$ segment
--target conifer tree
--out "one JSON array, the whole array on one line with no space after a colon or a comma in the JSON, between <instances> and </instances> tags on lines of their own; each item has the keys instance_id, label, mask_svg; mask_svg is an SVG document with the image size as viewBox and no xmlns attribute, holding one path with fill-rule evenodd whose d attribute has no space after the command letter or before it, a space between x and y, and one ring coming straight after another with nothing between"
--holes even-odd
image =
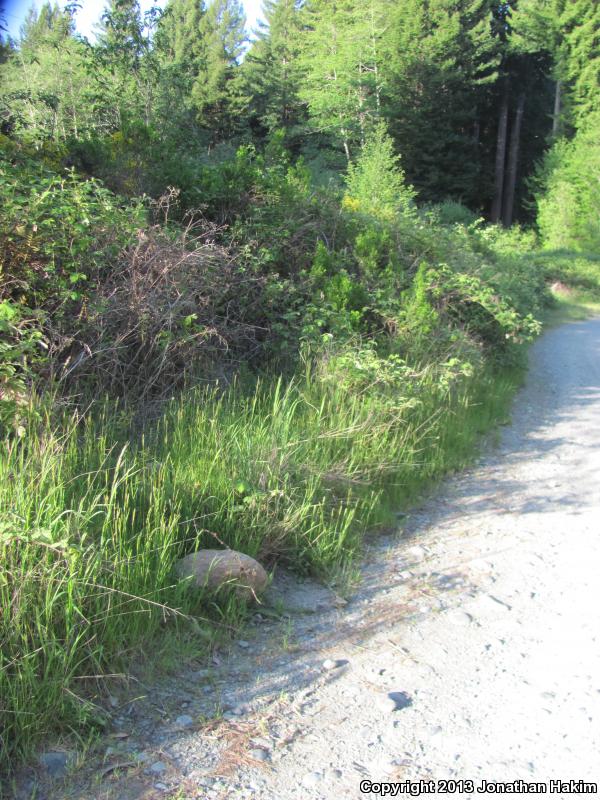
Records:
<instances>
[{"instance_id":1,"label":"conifer tree","mask_svg":"<svg viewBox=\"0 0 600 800\"><path fill-rule=\"evenodd\" d=\"M170 0L158 23L156 36L154 42L160 67L160 73L157 90L159 107L158 112L172 133L178 138L187 136L192 128L194 134L196 111L192 96L194 86L206 66L206 44L203 22L206 10L203 0Z\"/></svg>"},{"instance_id":2,"label":"conifer tree","mask_svg":"<svg viewBox=\"0 0 600 800\"><path fill-rule=\"evenodd\" d=\"M302 130L300 126L304 116L304 105L299 97L302 74L299 61L301 29L301 20L298 0L266 0L263 9L265 22L260 22L257 36L243 62L243 92L247 100L247 112L252 127L260 126L263 131L270 133L280 129L285 132L287 144L293 148L293 138L298 137Z\"/></svg>"},{"instance_id":3,"label":"conifer tree","mask_svg":"<svg viewBox=\"0 0 600 800\"><path fill-rule=\"evenodd\" d=\"M99 85L99 104L103 104L111 127L122 130L124 126L139 121L147 127L152 121L155 90L158 70L152 47L152 24L146 24L142 16L139 0L111 0L110 5L103 15L97 45L94 51L97 60L98 72L93 76Z\"/></svg>"},{"instance_id":4,"label":"conifer tree","mask_svg":"<svg viewBox=\"0 0 600 800\"><path fill-rule=\"evenodd\" d=\"M348 0L332 3L327 0L309 0L303 10L305 32L303 36L301 62L303 73L301 96L309 107L312 129L341 142L346 158L350 160L352 150L361 145L381 112L382 38L386 27L385 20L394 4L386 0L368 0L364 2Z\"/></svg>"},{"instance_id":5,"label":"conifer tree","mask_svg":"<svg viewBox=\"0 0 600 800\"><path fill-rule=\"evenodd\" d=\"M497 80L500 59L497 41L493 34L491 4L486 0L435 0L425 3L420 0L408 0L397 6L391 20L389 35L394 44L388 81L391 100L389 114L391 131L402 154L405 170L423 198L431 200L452 196L476 208L480 201L480 188L483 178L481 135L487 120L482 119L489 89Z\"/></svg>"},{"instance_id":6,"label":"conifer tree","mask_svg":"<svg viewBox=\"0 0 600 800\"><path fill-rule=\"evenodd\" d=\"M63 141L72 136L78 136L92 127L94 123L86 65L89 60L89 53L81 42L74 37L74 26L71 12L45 2L38 12L32 7L25 20L17 47L7 47L4 56L4 63L0 63L0 114L5 128L19 132L35 142L43 140Z\"/></svg>"},{"instance_id":7,"label":"conifer tree","mask_svg":"<svg viewBox=\"0 0 600 800\"><path fill-rule=\"evenodd\" d=\"M204 42L204 61L192 88L192 99L200 120L204 126L210 129L215 140L227 138L236 127L231 108L233 90L232 81L239 63L246 37L245 30L245 16L241 0L213 0L201 20L201 31Z\"/></svg>"},{"instance_id":8,"label":"conifer tree","mask_svg":"<svg viewBox=\"0 0 600 800\"><path fill-rule=\"evenodd\" d=\"M600 4L595 0L568 0L559 21L565 33L566 57L566 71L570 86L573 117L576 124L580 124L588 115L599 107L600 95Z\"/></svg>"}]
</instances>

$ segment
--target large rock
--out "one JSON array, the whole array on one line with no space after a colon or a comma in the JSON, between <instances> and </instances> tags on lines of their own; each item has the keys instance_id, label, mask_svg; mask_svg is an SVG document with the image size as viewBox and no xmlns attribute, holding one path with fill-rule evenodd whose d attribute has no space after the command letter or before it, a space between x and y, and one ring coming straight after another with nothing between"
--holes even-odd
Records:
<instances>
[{"instance_id":1,"label":"large rock","mask_svg":"<svg viewBox=\"0 0 600 800\"><path fill-rule=\"evenodd\" d=\"M265 570L256 560L245 554L232 550L211 550L207 549L192 553L179 560L174 567L179 578L191 578L191 585L212 590L216 590L226 585L231 586L238 595L250 600L254 598L266 588L268 581L268 576Z\"/></svg>"}]
</instances>

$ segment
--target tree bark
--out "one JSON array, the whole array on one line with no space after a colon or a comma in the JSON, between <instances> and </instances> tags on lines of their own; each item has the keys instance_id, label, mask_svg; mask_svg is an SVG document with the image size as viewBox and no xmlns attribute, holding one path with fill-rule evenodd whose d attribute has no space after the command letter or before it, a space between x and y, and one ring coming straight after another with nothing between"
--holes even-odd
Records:
<instances>
[{"instance_id":1,"label":"tree bark","mask_svg":"<svg viewBox=\"0 0 600 800\"><path fill-rule=\"evenodd\" d=\"M494 194L491 212L491 222L496 223L500 220L502 205L505 166L508 116L508 85L505 85L500 111L498 127L495 167Z\"/></svg>"},{"instance_id":2,"label":"tree bark","mask_svg":"<svg viewBox=\"0 0 600 800\"><path fill-rule=\"evenodd\" d=\"M507 182L504 200L502 218L504 226L508 227L512 224L513 216L519 153L522 122L525 108L526 95L522 91L518 97L515 117L512 128L507 173Z\"/></svg>"},{"instance_id":3,"label":"tree bark","mask_svg":"<svg viewBox=\"0 0 600 800\"><path fill-rule=\"evenodd\" d=\"M561 103L562 99L562 81L557 79L555 86L554 110L553 117L552 135L554 139L559 136L560 130Z\"/></svg>"}]
</instances>

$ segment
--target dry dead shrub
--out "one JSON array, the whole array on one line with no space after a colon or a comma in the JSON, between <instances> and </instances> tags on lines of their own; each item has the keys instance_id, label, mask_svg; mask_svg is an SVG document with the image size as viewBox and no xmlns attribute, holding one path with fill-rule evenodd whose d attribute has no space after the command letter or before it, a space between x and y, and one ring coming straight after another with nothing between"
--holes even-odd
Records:
<instances>
[{"instance_id":1,"label":"dry dead shrub","mask_svg":"<svg viewBox=\"0 0 600 800\"><path fill-rule=\"evenodd\" d=\"M101 280L88 305L81 308L74 335L55 332L55 351L61 356L60 378L66 381L89 381L94 387L138 399L161 398L192 379L221 377L243 361L252 362L260 353L268 332L263 299L264 279L241 269L236 262L235 252L216 243L217 228L204 220L196 221L174 233L162 224L139 231L137 242L123 252L108 275Z\"/></svg>"}]
</instances>

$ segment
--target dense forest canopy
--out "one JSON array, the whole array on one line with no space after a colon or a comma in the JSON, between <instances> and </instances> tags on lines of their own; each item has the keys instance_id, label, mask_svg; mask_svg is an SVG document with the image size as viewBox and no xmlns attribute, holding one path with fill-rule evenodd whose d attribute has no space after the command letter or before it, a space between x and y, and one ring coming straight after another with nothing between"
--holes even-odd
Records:
<instances>
[{"instance_id":1,"label":"dense forest canopy","mask_svg":"<svg viewBox=\"0 0 600 800\"><path fill-rule=\"evenodd\" d=\"M531 178L545 152L559 137L572 137L598 105L598 4L591 0L404 0L400 3L389 0L266 0L258 34L249 42L241 0L173 0L142 15L137 0L112 0L102 15L100 33L93 44L76 35L73 19L76 3L62 8L48 2L37 12L31 9L17 42L4 37L1 56L0 125L5 137L22 137L37 148L53 143L76 168L101 176L121 192L158 194L169 183L184 189L185 176L177 174L177 164L188 156L201 157L250 143L261 152L275 140L295 158L302 156L316 175L335 177L356 157L370 131L384 121L421 203L453 199L494 221L533 220Z\"/></svg>"}]
</instances>

